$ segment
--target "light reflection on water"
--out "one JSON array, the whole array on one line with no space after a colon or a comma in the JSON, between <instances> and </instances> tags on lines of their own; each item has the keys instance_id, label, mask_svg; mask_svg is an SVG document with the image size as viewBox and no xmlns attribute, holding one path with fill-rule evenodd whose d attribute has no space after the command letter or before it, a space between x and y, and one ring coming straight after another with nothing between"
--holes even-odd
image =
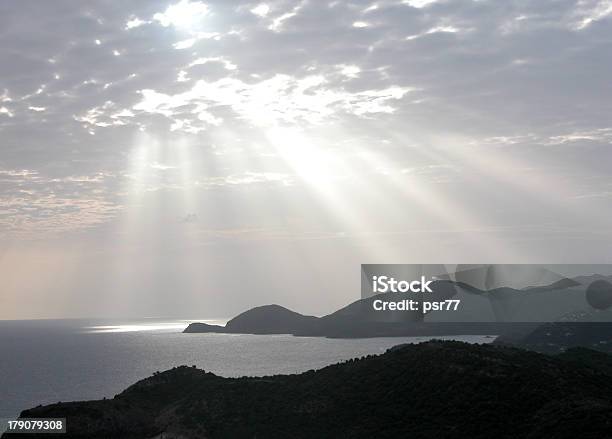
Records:
<instances>
[{"instance_id":1,"label":"light reflection on water","mask_svg":"<svg viewBox=\"0 0 612 439\"><path fill-rule=\"evenodd\" d=\"M126 323L111 325L85 326L83 329L85 333L114 333L137 332L151 331L170 332L181 332L191 323L196 321L213 325L217 325L224 326L228 319L199 319L197 320L181 320L162 322L164 321L146 322L140 322Z\"/></svg>"}]
</instances>

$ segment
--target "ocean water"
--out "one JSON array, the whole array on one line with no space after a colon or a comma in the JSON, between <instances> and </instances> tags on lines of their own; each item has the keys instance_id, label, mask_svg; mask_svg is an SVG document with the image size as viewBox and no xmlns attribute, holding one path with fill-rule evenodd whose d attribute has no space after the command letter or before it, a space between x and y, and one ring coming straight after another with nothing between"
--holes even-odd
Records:
<instances>
[{"instance_id":1,"label":"ocean water","mask_svg":"<svg viewBox=\"0 0 612 439\"><path fill-rule=\"evenodd\" d=\"M110 398L135 382L154 373L180 365L193 365L224 377L253 376L297 373L326 366L344 360L369 354L378 354L395 345L408 342L418 343L430 339L426 337L405 337L358 339L333 339L276 335L181 334L190 321L147 319L136 321L96 321L74 320L36 321L0 321L0 425L5 425L5 420L14 419L22 410L41 404L79 400ZM491 342L493 338L481 336L454 336L445 338L480 343ZM199 320L214 324L219 321Z\"/></svg>"}]
</instances>

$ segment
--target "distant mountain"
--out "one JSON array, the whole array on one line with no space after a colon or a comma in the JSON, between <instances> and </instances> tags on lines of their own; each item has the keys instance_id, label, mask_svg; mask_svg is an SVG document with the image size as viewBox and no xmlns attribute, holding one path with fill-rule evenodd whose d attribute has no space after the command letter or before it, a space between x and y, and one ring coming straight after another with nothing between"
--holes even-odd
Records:
<instances>
[{"instance_id":1,"label":"distant mountain","mask_svg":"<svg viewBox=\"0 0 612 439\"><path fill-rule=\"evenodd\" d=\"M524 288L523 287L523 291L527 291L531 293L536 292L542 292L570 288L581 285L581 283L573 279L565 278L552 283L551 285L537 286L532 286Z\"/></svg>"},{"instance_id":2,"label":"distant mountain","mask_svg":"<svg viewBox=\"0 0 612 439\"><path fill-rule=\"evenodd\" d=\"M297 313L279 305L273 304L253 308L238 315L227 322L225 326L212 325L201 323L192 323L182 332L187 333L237 333L260 334L289 334L297 332L308 332L314 330L316 323L319 319L317 317L307 316Z\"/></svg>"},{"instance_id":3,"label":"distant mountain","mask_svg":"<svg viewBox=\"0 0 612 439\"><path fill-rule=\"evenodd\" d=\"M182 332L187 333L227 333L226 327L218 325L212 325L204 323L197 322L189 324L187 328Z\"/></svg>"},{"instance_id":4,"label":"distant mountain","mask_svg":"<svg viewBox=\"0 0 612 439\"><path fill-rule=\"evenodd\" d=\"M365 357L297 375L250 378L223 378L197 369L184 366L160 373L137 383L110 400L60 403L23 411L21 417L67 418L67 432L63 438L113 438L118 439L159 438L169 439L262 438L396 438L547 439L602 439L612 437L612 357L583 349L572 350L556 357L506 347L434 341L393 349L382 355ZM23 438L33 438L38 436L29 434Z\"/></svg>"},{"instance_id":5,"label":"distant mountain","mask_svg":"<svg viewBox=\"0 0 612 439\"><path fill-rule=\"evenodd\" d=\"M588 275L578 276L574 277L573 280L583 285L587 285L587 286L595 281L600 280L605 280L609 282L612 282L612 275L591 274L593 275Z\"/></svg>"},{"instance_id":6,"label":"distant mountain","mask_svg":"<svg viewBox=\"0 0 612 439\"><path fill-rule=\"evenodd\" d=\"M257 334L266 334L289 333L304 330L309 330L318 319L317 317L303 315L278 305L268 305L254 308L248 311L244 312L230 320L225 327L228 331L235 333L247 332Z\"/></svg>"},{"instance_id":7,"label":"distant mountain","mask_svg":"<svg viewBox=\"0 0 612 439\"><path fill-rule=\"evenodd\" d=\"M399 300L407 298L406 294L396 293L388 293L358 300L331 314L323 317L306 316L277 305L268 305L254 308L244 312L229 321L224 327L197 323L190 324L183 332L188 333L220 333L263 334L291 334L299 336L323 336L333 338L360 338L390 336L448 335L458 334L462 335L497 334L507 325L488 322L463 323L445 322L433 324L423 322L423 313L398 311L380 313L374 310L372 304L376 299ZM440 285L453 283L448 281L437 281L433 288L439 296L445 289Z\"/></svg>"},{"instance_id":8,"label":"distant mountain","mask_svg":"<svg viewBox=\"0 0 612 439\"><path fill-rule=\"evenodd\" d=\"M453 276L456 281L475 287L481 290L492 290L498 288L504 287L516 289L523 289L527 287L550 285L567 277L538 265L524 264L503 264L473 265L467 265L458 265L456 271Z\"/></svg>"},{"instance_id":9,"label":"distant mountain","mask_svg":"<svg viewBox=\"0 0 612 439\"><path fill-rule=\"evenodd\" d=\"M306 316L277 305L262 306L246 311L229 321L224 327L197 323L190 324L184 332L189 333L213 332L259 334L290 334L302 336L321 336L337 338L355 338L389 336L483 335L503 334L522 328L532 330L535 323L557 320L570 312L588 307L585 297L585 285L571 279L564 278L547 285L516 289L505 287L483 290L461 282L446 280L437 280L431 284L432 292L416 294L386 293L358 300L331 314L322 317ZM425 314L420 311L375 311L373 305L376 300L399 301L412 298L417 301L442 301L448 299L458 299L462 304L456 312L433 312Z\"/></svg>"}]
</instances>

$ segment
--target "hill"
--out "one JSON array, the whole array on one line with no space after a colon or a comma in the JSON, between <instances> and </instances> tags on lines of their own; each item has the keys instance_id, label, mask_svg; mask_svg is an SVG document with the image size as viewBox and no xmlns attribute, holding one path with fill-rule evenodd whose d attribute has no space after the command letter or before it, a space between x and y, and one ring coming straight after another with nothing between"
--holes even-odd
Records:
<instances>
[{"instance_id":1,"label":"hill","mask_svg":"<svg viewBox=\"0 0 612 439\"><path fill-rule=\"evenodd\" d=\"M612 358L582 348L556 357L506 347L433 341L390 350L379 356L369 356L297 375L254 378L222 378L198 369L182 366L142 380L110 400L62 403L26 410L22 417L66 417L68 429L65 438L254 438L398 438L510 438L603 439L612 437Z\"/></svg>"},{"instance_id":2,"label":"hill","mask_svg":"<svg viewBox=\"0 0 612 439\"><path fill-rule=\"evenodd\" d=\"M290 334L304 336L322 336L336 338L355 338L393 336L483 335L504 334L522 326L532 329L533 325L546 321L553 321L571 311L587 306L585 299L585 287L572 279L562 279L548 285L523 289L501 287L490 290L482 290L464 283L447 280L438 280L431 283L432 292L425 295L408 295L404 293L386 293L360 299L324 317L306 316L278 305L268 305L254 308L244 312L229 321L224 327L197 323L190 324L184 332L189 333L214 332L260 334ZM423 301L435 302L449 299L460 300L461 305L455 312L432 312L425 314L421 311L375 311L373 305L376 300L400 302L408 298Z\"/></svg>"},{"instance_id":3,"label":"hill","mask_svg":"<svg viewBox=\"0 0 612 439\"><path fill-rule=\"evenodd\" d=\"M612 323L608 322L556 322L544 323L529 331L509 331L496 339L495 344L511 345L543 353L560 353L572 348L583 347L612 354Z\"/></svg>"}]
</instances>

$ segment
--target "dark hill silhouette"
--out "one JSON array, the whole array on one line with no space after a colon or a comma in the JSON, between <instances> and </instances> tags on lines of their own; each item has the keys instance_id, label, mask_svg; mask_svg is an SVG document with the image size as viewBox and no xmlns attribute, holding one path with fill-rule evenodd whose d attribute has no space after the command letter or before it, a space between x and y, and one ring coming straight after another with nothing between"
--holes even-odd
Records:
<instances>
[{"instance_id":1,"label":"dark hill silhouette","mask_svg":"<svg viewBox=\"0 0 612 439\"><path fill-rule=\"evenodd\" d=\"M612 353L612 322L596 322L566 321L545 323L527 331L510 332L500 335L494 343L518 346L538 352L547 353L556 353L563 352L569 348L584 347L604 352Z\"/></svg>"},{"instance_id":2,"label":"dark hill silhouette","mask_svg":"<svg viewBox=\"0 0 612 439\"><path fill-rule=\"evenodd\" d=\"M314 329L314 324L318 319L317 317L307 316L297 313L279 305L274 304L256 307L242 313L228 321L225 326L213 325L202 323L192 323L182 332L189 333L205 333L209 332L218 333L239 333L262 334L283 334L292 333L298 331L308 331Z\"/></svg>"},{"instance_id":3,"label":"dark hill silhouette","mask_svg":"<svg viewBox=\"0 0 612 439\"><path fill-rule=\"evenodd\" d=\"M522 289L531 286L541 286L550 285L567 277L538 265L522 264L506 264L468 265L462 264L457 267L457 270L454 275L455 280L479 289L487 291L502 287L508 287L516 289Z\"/></svg>"},{"instance_id":4,"label":"dark hill silhouette","mask_svg":"<svg viewBox=\"0 0 612 439\"><path fill-rule=\"evenodd\" d=\"M532 286L523 288L524 291L533 292L541 292L562 289L569 288L581 285L581 283L573 279L565 278L548 285L542 286Z\"/></svg>"},{"instance_id":5,"label":"dark hill silhouette","mask_svg":"<svg viewBox=\"0 0 612 439\"><path fill-rule=\"evenodd\" d=\"M212 325L204 323L199 322L195 322L188 325L188 327L182 332L189 333L226 333L227 331L224 326L216 325Z\"/></svg>"},{"instance_id":6,"label":"dark hill silhouette","mask_svg":"<svg viewBox=\"0 0 612 439\"><path fill-rule=\"evenodd\" d=\"M232 319L226 324L225 328L232 332L247 332L267 334L288 333L311 328L317 317L303 315L275 304L257 307L242 313Z\"/></svg>"},{"instance_id":7,"label":"dark hill silhouette","mask_svg":"<svg viewBox=\"0 0 612 439\"><path fill-rule=\"evenodd\" d=\"M603 439L612 437L612 358L586 350L573 350L556 357L506 347L435 341L393 349L382 355L353 360L296 375L255 378L225 378L184 366L160 373L137 383L110 400L60 403L23 411L22 417L66 417L68 429L63 438L164 438L169 439L214 438L402 438L431 438L512 439L519 438L542 439ZM29 434L22 437L32 438L37 436Z\"/></svg>"},{"instance_id":8,"label":"dark hill silhouette","mask_svg":"<svg viewBox=\"0 0 612 439\"><path fill-rule=\"evenodd\" d=\"M601 280L612 281L612 275L591 274L593 275L587 275L577 276L573 278L573 280L583 285L587 285L597 280Z\"/></svg>"},{"instance_id":9,"label":"dark hill silhouette","mask_svg":"<svg viewBox=\"0 0 612 439\"><path fill-rule=\"evenodd\" d=\"M520 326L532 331L535 323L550 320L580 306L585 306L584 286L568 278L555 281L549 285L517 289L501 287L490 290L482 290L468 284L447 280L438 280L430 284L433 292L417 294L387 293L360 299L324 317L305 316L278 305L262 306L246 311L229 321L224 327L197 323L190 324L184 332L188 333L211 332L260 334L291 334L301 336L321 336L337 338L355 338L389 336L485 335L497 335L516 331ZM448 299L461 299L462 307L455 313L434 313L424 314L419 311L375 311L372 305L375 300L399 301L408 298L416 300L441 301ZM537 320L539 312L548 312L550 318ZM516 319L528 315L524 324L516 323Z\"/></svg>"}]
</instances>

